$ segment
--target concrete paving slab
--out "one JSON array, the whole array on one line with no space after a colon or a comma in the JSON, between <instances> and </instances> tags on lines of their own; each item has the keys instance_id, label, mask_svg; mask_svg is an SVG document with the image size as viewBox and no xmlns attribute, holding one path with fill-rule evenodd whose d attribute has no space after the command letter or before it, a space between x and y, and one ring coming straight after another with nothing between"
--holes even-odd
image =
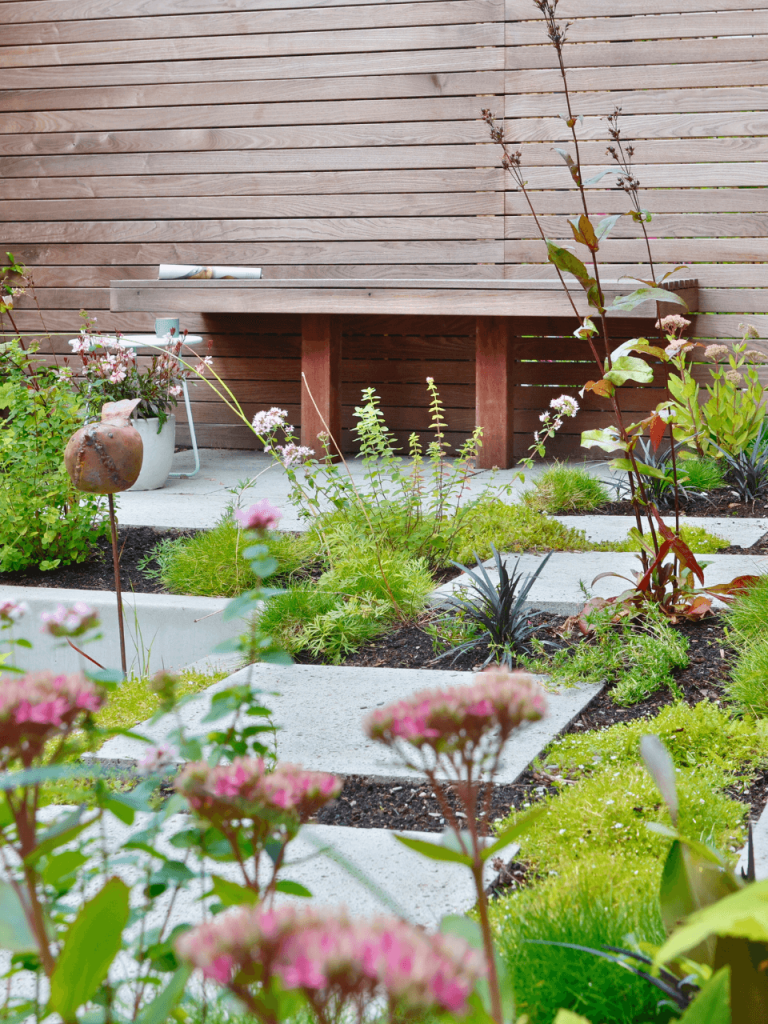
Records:
<instances>
[{"instance_id":1,"label":"concrete paving slab","mask_svg":"<svg viewBox=\"0 0 768 1024\"><path fill-rule=\"evenodd\" d=\"M171 477L162 489L146 492L124 492L116 497L119 522L124 525L143 525L161 528L210 528L216 523L233 498L229 491L241 482L254 481L244 493L242 501L245 506L266 497L284 512L280 527L285 530L302 530L307 528L306 520L299 519L297 512L288 502L290 484L283 470L272 465L272 460L262 452L234 450L202 449L201 454L201 470L194 478ZM546 463L524 471L525 481L520 480L517 470L479 471L470 478L468 490L470 494L477 494L490 483L500 486L511 485L516 495L531 487L533 479L547 468ZM361 461L350 456L347 463L356 484L360 486L365 478ZM589 471L602 478L609 478L613 475L606 463L587 464ZM179 453L174 458L174 471L181 469L189 462L189 453Z\"/></svg>"},{"instance_id":2,"label":"concrete paving slab","mask_svg":"<svg viewBox=\"0 0 768 1024\"><path fill-rule=\"evenodd\" d=\"M685 525L702 527L711 533L724 538L730 544L749 548L768 532L768 518L690 517L683 516L680 522ZM560 516L556 515L552 517L566 526L585 531L588 541L597 542L611 542L625 540L629 531L636 524L633 516L612 516L594 515ZM664 520L674 528L674 516L663 516Z\"/></svg>"},{"instance_id":3,"label":"concrete paving slab","mask_svg":"<svg viewBox=\"0 0 768 1024\"><path fill-rule=\"evenodd\" d=\"M279 759L299 763L307 768L347 775L355 774L385 777L414 777L414 773L404 767L388 749L367 739L361 724L371 711L423 689L468 684L473 676L464 672L298 665L287 667L257 665L248 667L209 688L180 710L185 726L193 732L203 731L202 720L207 712L209 696L230 685L247 681L267 692L265 702L274 712L274 721L280 730L276 735ZM548 713L545 718L522 729L509 744L496 778L498 782L513 783L551 739L570 724L601 688L597 683L553 690L547 694ZM145 747L137 741L115 736L100 749L97 757L108 760L136 760L143 756ZM159 744L172 726L162 721L151 727L142 724L135 729Z\"/></svg>"},{"instance_id":4,"label":"concrete paving slab","mask_svg":"<svg viewBox=\"0 0 768 1024\"><path fill-rule=\"evenodd\" d=\"M216 645L237 635L240 629L240 620L224 622L221 615L228 599L128 593L123 595L123 603L128 671L137 674L153 673L165 669L179 669L199 659L207 658ZM80 601L95 609L100 614L102 638L87 645L86 652L105 667L120 668L120 654L118 626L115 594L103 591L11 586L2 586L0 597L26 602L31 609L14 628L15 637L29 640L33 646L30 650L15 649L18 665L28 670L50 669L59 672L75 672L83 668L83 659L67 643L40 631L40 614L54 611L61 604L68 606Z\"/></svg>"},{"instance_id":5,"label":"concrete paving slab","mask_svg":"<svg viewBox=\"0 0 768 1024\"><path fill-rule=\"evenodd\" d=\"M768 879L768 804L763 810L758 820L753 826L753 836L755 863L755 874L757 882ZM740 855L737 866L737 873L742 870L746 873L748 862L748 849L746 845Z\"/></svg>"},{"instance_id":6,"label":"concrete paving slab","mask_svg":"<svg viewBox=\"0 0 768 1024\"><path fill-rule=\"evenodd\" d=\"M588 596L596 595L604 597L616 596L631 585L627 581L614 577L603 578L592 587L592 582L600 573L613 572L632 579L632 572L639 568L640 563L636 555L630 552L554 552L532 588L526 605L531 610L540 610L562 615L575 614L584 604ZM703 557L705 583L711 585L724 583L740 575L761 575L768 572L768 556L758 556L712 554ZM447 598L471 581L466 573L434 590L429 602L436 606L444 605ZM519 569L525 574L535 572L545 556L532 554L504 554L505 563L511 570L519 560ZM497 581L499 576L491 569L493 560L484 563L492 580Z\"/></svg>"}]
</instances>

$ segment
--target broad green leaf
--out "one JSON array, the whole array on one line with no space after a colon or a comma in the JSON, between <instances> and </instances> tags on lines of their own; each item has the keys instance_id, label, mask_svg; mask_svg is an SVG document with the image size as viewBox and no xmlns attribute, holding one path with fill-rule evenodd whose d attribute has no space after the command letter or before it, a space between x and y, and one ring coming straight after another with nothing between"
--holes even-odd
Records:
<instances>
[{"instance_id":1,"label":"broad green leaf","mask_svg":"<svg viewBox=\"0 0 768 1024\"><path fill-rule=\"evenodd\" d=\"M714 935L727 935L744 938L757 942L768 942L768 880L751 884L690 915L686 923L676 930L658 952L655 962L664 963L679 956Z\"/></svg>"},{"instance_id":2,"label":"broad green leaf","mask_svg":"<svg viewBox=\"0 0 768 1024\"><path fill-rule=\"evenodd\" d=\"M725 966L709 979L696 997L679 1019L679 1024L731 1024L730 966Z\"/></svg>"},{"instance_id":3,"label":"broad green leaf","mask_svg":"<svg viewBox=\"0 0 768 1024\"><path fill-rule=\"evenodd\" d=\"M642 287L625 296L617 297L611 305L611 309L623 311L629 311L649 300L666 303L673 303L683 306L687 311L687 303L675 292L659 288Z\"/></svg>"},{"instance_id":4,"label":"broad green leaf","mask_svg":"<svg viewBox=\"0 0 768 1024\"><path fill-rule=\"evenodd\" d=\"M276 891L295 896L306 898L312 898L312 892L300 883L285 879L277 882L275 886Z\"/></svg>"},{"instance_id":5,"label":"broad green leaf","mask_svg":"<svg viewBox=\"0 0 768 1024\"><path fill-rule=\"evenodd\" d=\"M581 437L581 446L589 448L597 447L607 452L612 452L618 450L627 451L627 446L626 442L622 441L616 427L609 427L607 428L590 430L582 432Z\"/></svg>"},{"instance_id":6,"label":"broad green leaf","mask_svg":"<svg viewBox=\"0 0 768 1024\"><path fill-rule=\"evenodd\" d=\"M585 289L589 288L595 281L590 275L585 266L573 253L547 240L547 245L549 260L560 270L573 274L580 282Z\"/></svg>"},{"instance_id":7,"label":"broad green leaf","mask_svg":"<svg viewBox=\"0 0 768 1024\"><path fill-rule=\"evenodd\" d=\"M213 892L224 906L230 906L247 904L252 905L259 901L259 895L255 891L214 874L211 878Z\"/></svg>"},{"instance_id":8,"label":"broad green leaf","mask_svg":"<svg viewBox=\"0 0 768 1024\"><path fill-rule=\"evenodd\" d=\"M165 1024L171 1018L172 1012L184 995L192 971L191 967L185 964L179 967L172 976L165 988L157 995L155 999L142 1010L136 1020L136 1024Z\"/></svg>"},{"instance_id":9,"label":"broad green leaf","mask_svg":"<svg viewBox=\"0 0 768 1024\"><path fill-rule=\"evenodd\" d=\"M621 386L629 380L644 384L653 382L654 373L653 369L644 359L624 355L613 361L611 368L605 371L604 377L616 386Z\"/></svg>"},{"instance_id":10,"label":"broad green leaf","mask_svg":"<svg viewBox=\"0 0 768 1024\"><path fill-rule=\"evenodd\" d=\"M27 857L25 862L30 866L36 864L42 857L47 856L58 847L72 841L86 828L95 821L97 817L91 817L84 821L82 820L83 808L78 808L41 834L37 845Z\"/></svg>"},{"instance_id":11,"label":"broad green leaf","mask_svg":"<svg viewBox=\"0 0 768 1024\"><path fill-rule=\"evenodd\" d=\"M82 853L77 850L69 850L50 858L47 863L42 873L43 880L49 885L56 886L63 879L73 876L82 865L88 862L88 858Z\"/></svg>"},{"instance_id":12,"label":"broad green leaf","mask_svg":"<svg viewBox=\"0 0 768 1024\"><path fill-rule=\"evenodd\" d=\"M0 882L0 948L16 953L36 951L38 947L34 934L28 922L22 905L16 892L9 883Z\"/></svg>"},{"instance_id":13,"label":"broad green leaf","mask_svg":"<svg viewBox=\"0 0 768 1024\"><path fill-rule=\"evenodd\" d=\"M394 835L400 843L430 859L438 861L447 861L472 866L472 860L469 856L462 854L438 844L400 835Z\"/></svg>"},{"instance_id":14,"label":"broad green leaf","mask_svg":"<svg viewBox=\"0 0 768 1024\"><path fill-rule=\"evenodd\" d=\"M481 928L477 921L462 915L452 914L441 917L439 929L442 934L455 935L462 939L471 947L478 950L483 950L483 940Z\"/></svg>"},{"instance_id":15,"label":"broad green leaf","mask_svg":"<svg viewBox=\"0 0 768 1024\"><path fill-rule=\"evenodd\" d=\"M122 933L129 916L129 889L119 878L111 878L95 897L85 904L68 930L50 982L50 1008L67 1020L73 1019L77 1010L93 997L109 972L110 967L122 944Z\"/></svg>"},{"instance_id":16,"label":"broad green leaf","mask_svg":"<svg viewBox=\"0 0 768 1024\"><path fill-rule=\"evenodd\" d=\"M233 619L247 616L248 613L254 610L257 604L257 600L254 591L248 591L230 600L223 610L222 617L224 621L229 621Z\"/></svg>"}]
</instances>

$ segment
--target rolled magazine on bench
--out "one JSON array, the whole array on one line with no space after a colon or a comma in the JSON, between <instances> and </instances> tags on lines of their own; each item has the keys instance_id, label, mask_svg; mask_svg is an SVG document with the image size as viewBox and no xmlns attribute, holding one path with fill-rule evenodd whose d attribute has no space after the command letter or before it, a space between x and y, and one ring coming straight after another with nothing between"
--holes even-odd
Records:
<instances>
[{"instance_id":1,"label":"rolled magazine on bench","mask_svg":"<svg viewBox=\"0 0 768 1024\"><path fill-rule=\"evenodd\" d=\"M159 280L196 279L259 279L263 276L261 268L190 265L170 265L164 264L159 266Z\"/></svg>"}]
</instances>

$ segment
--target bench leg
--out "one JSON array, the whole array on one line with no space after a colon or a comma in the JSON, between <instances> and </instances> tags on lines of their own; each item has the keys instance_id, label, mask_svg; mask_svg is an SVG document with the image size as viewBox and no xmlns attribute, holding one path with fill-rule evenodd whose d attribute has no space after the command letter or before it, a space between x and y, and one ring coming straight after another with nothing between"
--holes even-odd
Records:
<instances>
[{"instance_id":1,"label":"bench leg","mask_svg":"<svg viewBox=\"0 0 768 1024\"><path fill-rule=\"evenodd\" d=\"M321 314L302 314L302 355L301 360L302 376L301 399L301 444L313 448L319 457L322 453L322 446L318 440L318 435L325 431L329 431L336 444L341 450L341 318L335 315ZM335 452L337 447L331 442L330 449Z\"/></svg>"},{"instance_id":2,"label":"bench leg","mask_svg":"<svg viewBox=\"0 0 768 1024\"><path fill-rule=\"evenodd\" d=\"M482 444L477 461L478 469L510 468L514 463L514 402L513 397L514 375L514 338L511 327L511 317L481 316L476 318L476 423L483 428Z\"/></svg>"}]
</instances>

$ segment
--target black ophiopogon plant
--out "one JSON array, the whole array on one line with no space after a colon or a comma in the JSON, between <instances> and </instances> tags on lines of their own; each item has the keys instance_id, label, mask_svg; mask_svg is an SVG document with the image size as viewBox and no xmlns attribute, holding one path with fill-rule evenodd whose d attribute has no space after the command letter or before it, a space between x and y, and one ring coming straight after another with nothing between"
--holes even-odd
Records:
<instances>
[{"instance_id":1,"label":"black ophiopogon plant","mask_svg":"<svg viewBox=\"0 0 768 1024\"><path fill-rule=\"evenodd\" d=\"M477 562L477 568L473 570L457 562L451 562L473 581L466 587L467 597L451 597L448 601L449 606L462 614L465 620L477 625L482 631L469 640L454 647L440 657L452 656L452 663L462 654L487 642L490 652L483 666L496 659L502 664L512 666L513 652L520 648L537 627L530 621L526 607L528 594L551 556L551 552L547 554L534 572L526 575L518 571L519 558L511 574L496 547L491 545L498 581L494 582L476 552L472 552Z\"/></svg>"},{"instance_id":2,"label":"black ophiopogon plant","mask_svg":"<svg viewBox=\"0 0 768 1024\"><path fill-rule=\"evenodd\" d=\"M745 449L735 455L718 446L719 450L728 466L727 481L739 500L745 503L753 502L768 490L768 440L757 439L749 450Z\"/></svg>"}]
</instances>

